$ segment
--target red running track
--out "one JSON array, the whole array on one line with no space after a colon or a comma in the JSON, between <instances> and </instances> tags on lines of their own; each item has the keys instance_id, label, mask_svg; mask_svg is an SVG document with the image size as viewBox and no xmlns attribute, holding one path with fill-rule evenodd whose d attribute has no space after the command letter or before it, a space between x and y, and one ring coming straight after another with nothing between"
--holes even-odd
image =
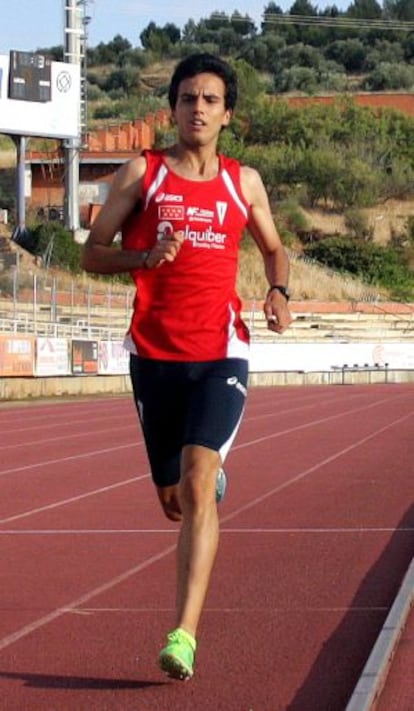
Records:
<instances>
[{"instance_id":1,"label":"red running track","mask_svg":"<svg viewBox=\"0 0 414 711\"><path fill-rule=\"evenodd\" d=\"M230 479L227 496L220 508L222 531L219 554L200 630L196 677L186 684L165 678L155 665L158 652L174 620L174 554L177 528L162 517L155 498L131 398L95 399L0 407L1 446L0 475L0 675L2 711L172 711L343 711L394 599L414 552L413 447L414 386L392 385L257 388L250 391L245 419L227 463Z\"/></svg>"}]
</instances>

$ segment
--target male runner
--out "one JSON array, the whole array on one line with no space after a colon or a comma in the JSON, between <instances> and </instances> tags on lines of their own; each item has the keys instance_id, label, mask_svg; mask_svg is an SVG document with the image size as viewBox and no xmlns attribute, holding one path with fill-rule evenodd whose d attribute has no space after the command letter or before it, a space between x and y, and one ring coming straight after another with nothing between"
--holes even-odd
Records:
<instances>
[{"instance_id":1,"label":"male runner","mask_svg":"<svg viewBox=\"0 0 414 711\"><path fill-rule=\"evenodd\" d=\"M133 389L156 490L166 517L181 524L177 548L177 594L176 627L167 637L167 643L159 656L160 667L172 677L184 680L193 676L197 629L216 555L219 536L219 526L216 497L217 475L234 439L244 409L248 372L249 332L241 317L241 303L235 289L238 255L242 231L246 226L260 249L269 286L264 308L270 329L281 334L292 322L288 307L288 260L273 221L265 189L258 172L216 152L220 131L230 123L237 96L236 74L226 62L210 54L195 54L181 61L173 74L169 91L169 101L178 136L177 144L163 151L145 151L118 171L106 202L94 223L84 249L83 266L87 271L104 274L129 271L137 285L136 298L126 344L131 353L130 366ZM122 251L111 246L116 232L122 231Z\"/></svg>"}]
</instances>

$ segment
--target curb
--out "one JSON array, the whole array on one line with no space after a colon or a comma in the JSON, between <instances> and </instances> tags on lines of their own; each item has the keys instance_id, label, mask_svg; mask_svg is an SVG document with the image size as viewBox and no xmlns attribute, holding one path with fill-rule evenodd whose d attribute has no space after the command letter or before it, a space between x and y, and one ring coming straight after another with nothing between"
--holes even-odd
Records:
<instances>
[{"instance_id":1,"label":"curb","mask_svg":"<svg viewBox=\"0 0 414 711\"><path fill-rule=\"evenodd\" d=\"M372 711L384 687L395 651L414 602L414 557L406 573L396 598L386 619L346 708L345 711Z\"/></svg>"}]
</instances>

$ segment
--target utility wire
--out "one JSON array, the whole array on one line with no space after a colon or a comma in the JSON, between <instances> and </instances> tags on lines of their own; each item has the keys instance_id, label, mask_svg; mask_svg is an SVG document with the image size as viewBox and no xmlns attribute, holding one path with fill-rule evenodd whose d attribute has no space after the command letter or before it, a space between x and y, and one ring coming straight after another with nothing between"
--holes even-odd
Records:
<instances>
[{"instance_id":1,"label":"utility wire","mask_svg":"<svg viewBox=\"0 0 414 711\"><path fill-rule=\"evenodd\" d=\"M334 17L274 14L267 12L264 16L264 24L273 24L298 25L345 28L353 30L369 30L374 29L392 31L403 31L407 32L414 31L414 22L405 22L392 20L388 20L355 18L349 18L341 16Z\"/></svg>"},{"instance_id":2,"label":"utility wire","mask_svg":"<svg viewBox=\"0 0 414 711\"><path fill-rule=\"evenodd\" d=\"M414 31L414 21L404 21L388 19L374 18L354 18L343 15L334 16L304 15L299 15L272 13L263 13L261 22L265 25L276 25L278 24L344 28L356 30L363 30L374 29L392 31L400 31L409 32ZM215 12L210 15L207 19L216 20L225 20L230 24L241 22L254 22L254 20L247 15L243 16L234 15L224 16L223 13Z\"/></svg>"}]
</instances>

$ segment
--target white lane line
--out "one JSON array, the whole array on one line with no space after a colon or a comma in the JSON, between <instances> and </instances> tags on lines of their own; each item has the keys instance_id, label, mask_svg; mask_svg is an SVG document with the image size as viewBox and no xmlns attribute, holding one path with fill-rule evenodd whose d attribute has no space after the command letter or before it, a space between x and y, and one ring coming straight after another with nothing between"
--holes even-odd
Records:
<instances>
[{"instance_id":1,"label":"white lane line","mask_svg":"<svg viewBox=\"0 0 414 711\"><path fill-rule=\"evenodd\" d=\"M328 606L314 607L308 606L262 607L251 607L209 607L203 608L203 613L230 613L243 614L257 612L266 614L281 613L309 613L366 612L383 612L389 610L389 607L383 606ZM150 607L126 608L88 607L83 607L80 609L71 608L68 612L79 614L110 613L149 613L174 612L176 607L158 607L154 608Z\"/></svg>"},{"instance_id":2,"label":"white lane line","mask_svg":"<svg viewBox=\"0 0 414 711\"><path fill-rule=\"evenodd\" d=\"M268 439L276 438L320 424L375 407L383 404L394 398L388 397L370 404L347 410L315 420L277 432L276 433L242 443L233 446L232 451L252 445ZM105 449L97 450L58 459L46 460L29 465L2 470L0 470L0 477L9 474L58 463L102 454L143 444L143 441L136 442ZM268 417L274 416L269 414Z\"/></svg>"},{"instance_id":3,"label":"white lane line","mask_svg":"<svg viewBox=\"0 0 414 711\"><path fill-rule=\"evenodd\" d=\"M236 516L240 513L251 508L276 493L304 478L322 466L336 459L378 435L378 434L411 417L413 413L409 413L379 429L364 438L341 450L314 465L308 469L287 480L259 497L257 497L234 512L227 515L221 520L224 522ZM0 524L11 522L51 508L56 508L67 503L71 503L85 497L100 493L107 488L94 490L96 492L88 492L66 500L56 502L40 508L25 512L9 517L0 520ZM239 449L278 437L286 433L311 426L316 423L307 423L307 424L269 435L237 445L232 449ZM113 485L114 487L121 486L125 483L130 483L137 480L137 478L133 478ZM146 478L148 474L138 479ZM315 422L325 421L326 418Z\"/></svg>"},{"instance_id":4,"label":"white lane line","mask_svg":"<svg viewBox=\"0 0 414 711\"><path fill-rule=\"evenodd\" d=\"M297 431L303 430L333 420L352 414L369 409L381 404L381 405L389 401L389 397L366 406L356 408L315 420L284 430L279 431L271 435L267 435L248 442L242 443L232 448L232 452L235 449L240 449L250 445L259 443L268 439L276 438ZM406 419L412 416L414 413L410 412L401 419ZM384 427L387 429L389 425ZM378 430L380 433L382 430ZM400 420L395 421L399 422Z\"/></svg>"},{"instance_id":5,"label":"white lane line","mask_svg":"<svg viewBox=\"0 0 414 711\"><path fill-rule=\"evenodd\" d=\"M123 582L155 563L162 559L174 551L176 546L175 544L166 548L159 553L146 559L141 563L135 566L97 587L80 597L70 602L63 606L57 608L48 614L35 620L21 628L15 632L0 639L0 651L8 647L14 643L55 620L69 611L82 606L86 602L99 595L104 593Z\"/></svg>"},{"instance_id":6,"label":"white lane line","mask_svg":"<svg viewBox=\"0 0 414 711\"><path fill-rule=\"evenodd\" d=\"M64 442L78 438L86 437L90 438L91 434L89 430L82 429L84 430L70 434L63 433L57 436L40 439L30 440L3 445L0 447L0 451L3 452L6 450L22 448L29 446L33 446L37 447L44 444L49 444L53 442L58 442L63 440ZM102 435L109 432L116 433L117 431L122 432L132 429L136 430L138 437L140 433L136 423L129 425L125 425L118 427L111 427L99 430L99 434Z\"/></svg>"},{"instance_id":7,"label":"white lane line","mask_svg":"<svg viewBox=\"0 0 414 711\"><path fill-rule=\"evenodd\" d=\"M222 518L223 522L229 521L244 512L252 508L277 493L305 478L310 474L322 467L332 462L351 451L373 439L383 432L408 419L412 416L412 412L391 422L372 433L359 440L301 472L295 476L287 480L260 496L256 497L249 502L236 509ZM259 438L255 443L263 440L265 438Z\"/></svg>"},{"instance_id":8,"label":"white lane line","mask_svg":"<svg viewBox=\"0 0 414 711\"><path fill-rule=\"evenodd\" d=\"M375 407L389 401L389 397L369 405L356 408L308 422L258 438L235 445L231 451L244 448L268 440L276 438L298 431L305 429L358 412ZM118 446L89 452L51 460L45 460L32 464L0 471L0 477L9 474L58 463L85 458L142 445L142 440L132 443Z\"/></svg>"},{"instance_id":9,"label":"white lane line","mask_svg":"<svg viewBox=\"0 0 414 711\"><path fill-rule=\"evenodd\" d=\"M17 433L29 431L35 429L43 429L46 427L62 427L67 426L68 418L68 411L65 409L45 415L33 411L31 417L27 417L27 410L24 415L20 415L19 426L8 429L7 425L10 425L10 415L8 414L7 418L0 418L0 423L5 423L3 430L8 433ZM78 415L70 409L69 416L73 416L71 424L76 425L80 423L86 422L90 423L92 418L94 422L111 419L119 418L120 414L124 414L124 408L110 409L106 409L104 414L97 415L97 411L96 408L89 410L85 409ZM134 417L133 409L128 413L128 416ZM101 405L99 411L101 413ZM22 425L22 419L24 424Z\"/></svg>"},{"instance_id":10,"label":"white lane line","mask_svg":"<svg viewBox=\"0 0 414 711\"><path fill-rule=\"evenodd\" d=\"M348 527L306 528L226 528L224 527L220 529L221 534L245 534L249 535L260 534L293 534L302 535L349 534L392 533L410 533L414 532L414 527ZM29 536L68 535L123 535L168 534L177 532L177 528L144 528L142 529L6 529L0 530L0 535L25 535Z\"/></svg>"},{"instance_id":11,"label":"white lane line","mask_svg":"<svg viewBox=\"0 0 414 711\"><path fill-rule=\"evenodd\" d=\"M87 452L49 460L43 460L39 462L24 466L11 468L6 470L0 471L0 477L7 475L7 474L20 472L47 466L53 464L57 464L59 463L92 457L138 446L142 446L143 442L137 440L136 442Z\"/></svg>"},{"instance_id":12,"label":"white lane line","mask_svg":"<svg viewBox=\"0 0 414 711\"><path fill-rule=\"evenodd\" d=\"M32 515L57 508L61 506L76 502L86 498L107 492L126 485L140 481L149 477L148 472L147 474L125 480L88 492L62 500L5 518L0 520L0 524L8 523L25 518Z\"/></svg>"},{"instance_id":13,"label":"white lane line","mask_svg":"<svg viewBox=\"0 0 414 711\"><path fill-rule=\"evenodd\" d=\"M337 396L329 396L321 400L314 397L311 403L304 404L305 399L297 401L300 403L297 406L274 410L259 414L255 414L251 416L245 415L243 422L249 421L254 421L271 417L277 417L284 416L291 413L303 411L316 408L321 409L321 406L329 405L332 403L337 403ZM365 394L353 394L346 402L347 405L350 400L360 400ZM387 399L392 401L401 398L403 394L395 394ZM363 405L362 408L369 407L377 403L373 403L369 405ZM289 400L289 404L291 405L293 401ZM270 403L266 403L268 406Z\"/></svg>"}]
</instances>

